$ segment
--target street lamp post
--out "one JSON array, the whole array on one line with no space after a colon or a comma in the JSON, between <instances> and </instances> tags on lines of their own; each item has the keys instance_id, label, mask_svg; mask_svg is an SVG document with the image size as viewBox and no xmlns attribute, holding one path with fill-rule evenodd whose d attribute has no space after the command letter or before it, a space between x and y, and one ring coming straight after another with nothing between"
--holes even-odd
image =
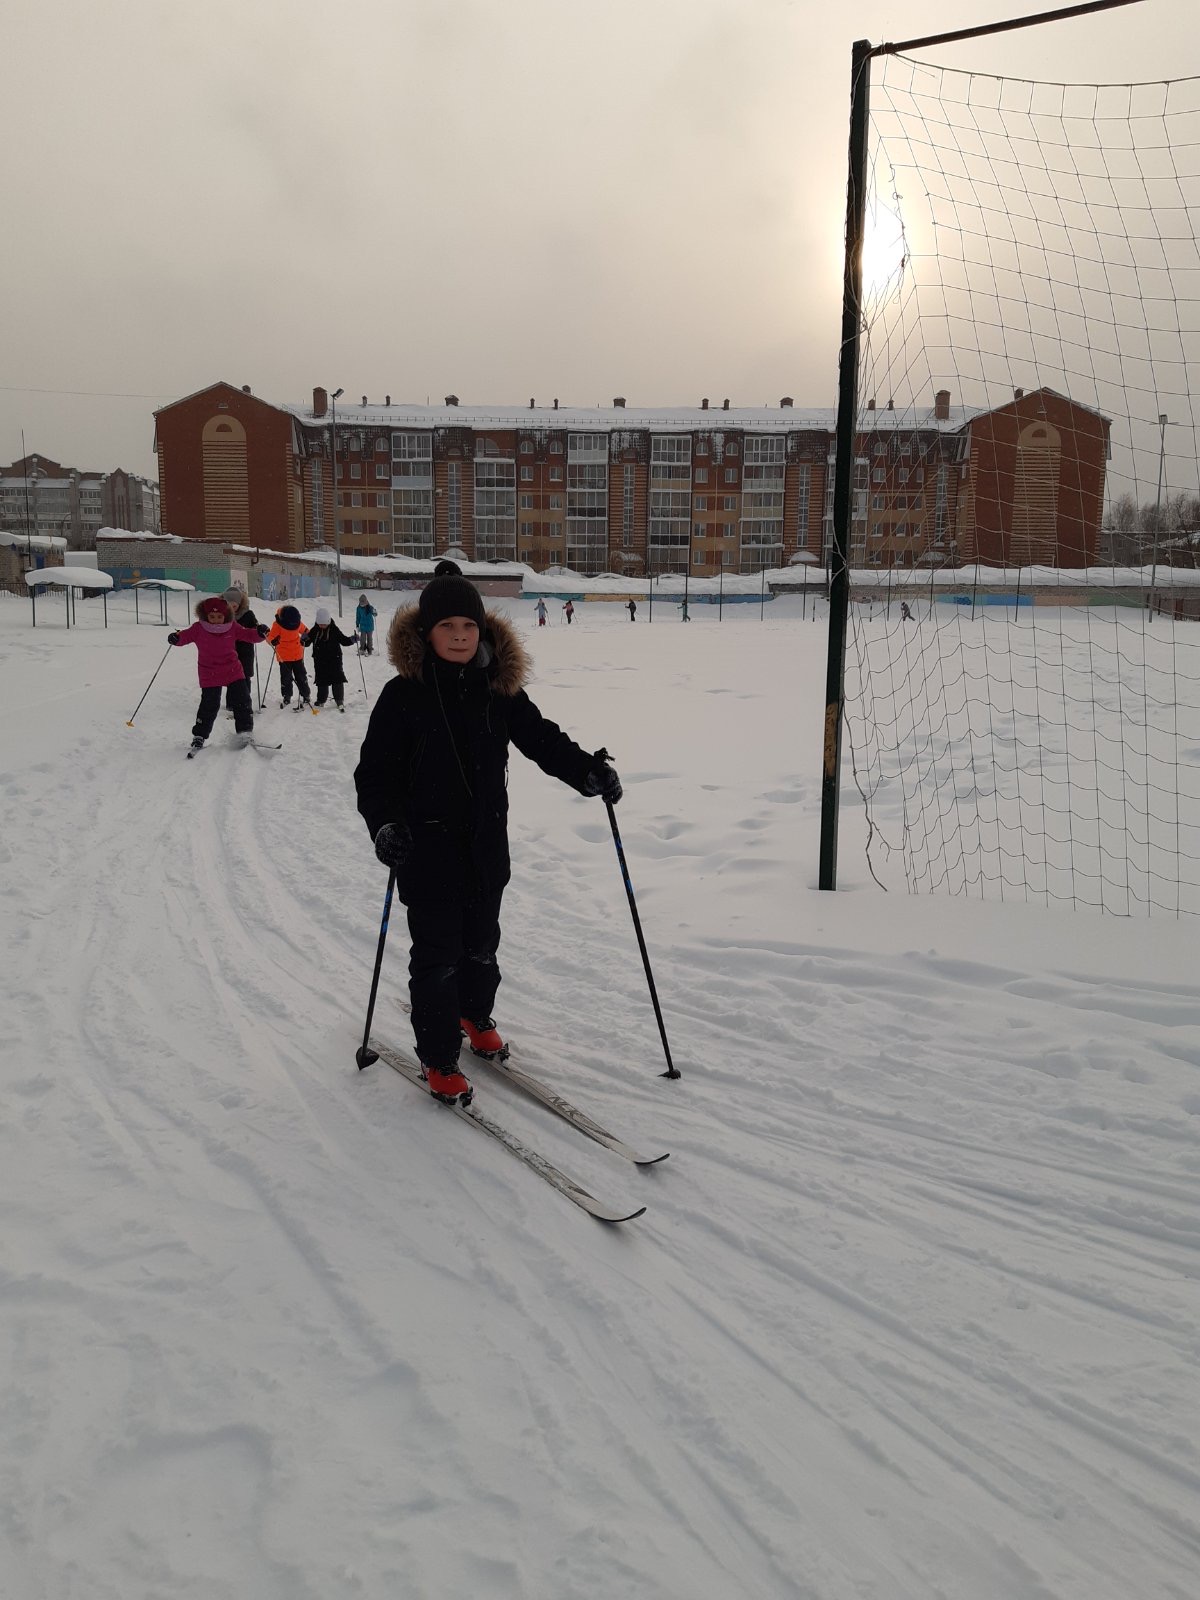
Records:
<instances>
[{"instance_id":1,"label":"street lamp post","mask_svg":"<svg viewBox=\"0 0 1200 1600\"><path fill-rule=\"evenodd\" d=\"M332 477L332 507L337 595L337 611L339 620L342 614L342 584L340 526L338 514L337 459L336 400L345 392L340 386L331 396Z\"/></svg>"},{"instance_id":2,"label":"street lamp post","mask_svg":"<svg viewBox=\"0 0 1200 1600\"><path fill-rule=\"evenodd\" d=\"M1168 424L1167 414L1160 414L1158 420L1160 428L1160 460L1156 501L1152 569L1149 599L1150 620L1153 620L1155 608L1155 594L1160 532L1161 504L1165 463L1165 429Z\"/></svg>"}]
</instances>

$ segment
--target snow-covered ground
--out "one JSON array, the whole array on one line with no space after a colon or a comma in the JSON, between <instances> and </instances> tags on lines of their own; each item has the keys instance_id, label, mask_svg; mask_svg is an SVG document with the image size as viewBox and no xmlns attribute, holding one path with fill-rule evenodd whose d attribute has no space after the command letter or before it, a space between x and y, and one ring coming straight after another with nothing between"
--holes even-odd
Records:
<instances>
[{"instance_id":1,"label":"snow-covered ground","mask_svg":"<svg viewBox=\"0 0 1200 1600\"><path fill-rule=\"evenodd\" d=\"M276 757L212 746L191 764L182 758L196 697L192 651L167 660L132 730L124 725L166 647L162 628L133 626L131 601L79 602L79 628L0 596L0 878L5 916L0 951L0 1594L18 1600L326 1600L344 1596L509 1600L1149 1600L1195 1600L1200 1570L1200 1019L1192 924L879 892L863 865L861 805L845 807L840 893L815 891L825 630L790 601L644 620L596 603L538 633L527 601L508 604L536 658L535 700L587 744L611 748L627 789L618 813L680 1080L668 1081L605 814L513 756L514 875L506 903L499 1018L522 1060L636 1143L669 1147L669 1161L639 1172L479 1071L479 1102L598 1194L648 1205L638 1222L606 1229L384 1067L355 1070L386 879L354 809L351 773L368 711L354 658L347 715L262 714L286 745ZM376 1026L406 1045L404 920L394 917ZM383 656L364 662L372 694L389 673Z\"/></svg>"}]
</instances>

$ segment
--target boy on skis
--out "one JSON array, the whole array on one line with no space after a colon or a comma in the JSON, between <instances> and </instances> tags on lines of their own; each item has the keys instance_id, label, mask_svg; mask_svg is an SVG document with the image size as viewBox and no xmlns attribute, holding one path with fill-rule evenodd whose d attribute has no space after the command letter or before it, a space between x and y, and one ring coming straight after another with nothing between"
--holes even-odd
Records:
<instances>
[{"instance_id":1,"label":"boy on skis","mask_svg":"<svg viewBox=\"0 0 1200 1600\"><path fill-rule=\"evenodd\" d=\"M417 604L396 612L388 632L388 654L397 671L375 703L355 774L358 803L380 860L396 874L396 892L407 908L410 937L410 999L417 1054L432 1094L446 1103L469 1104L474 1090L458 1065L463 1034L476 1054L494 1058L505 1046L490 1014L501 977L496 957L501 935L498 913L510 870L507 830L507 765L510 740L528 759L581 794L618 802L623 792L616 772L600 752L591 756L541 713L523 690L532 665L514 627L500 612L485 612L479 593L451 561L441 561Z\"/></svg>"},{"instance_id":2,"label":"boy on skis","mask_svg":"<svg viewBox=\"0 0 1200 1600\"><path fill-rule=\"evenodd\" d=\"M344 686L346 681L342 660L342 647L355 644L356 636L343 634L333 621L330 611L325 607L317 607L314 627L304 636L304 647L312 647L317 709L326 704L331 690L339 712L344 712Z\"/></svg>"},{"instance_id":3,"label":"boy on skis","mask_svg":"<svg viewBox=\"0 0 1200 1600\"><path fill-rule=\"evenodd\" d=\"M279 665L281 693L281 709L290 705L294 683L301 697L296 708L311 707L310 688L303 655L305 629L298 610L294 605L285 604L277 611L275 621L266 637L274 647Z\"/></svg>"},{"instance_id":4,"label":"boy on skis","mask_svg":"<svg viewBox=\"0 0 1200 1600\"><path fill-rule=\"evenodd\" d=\"M236 646L241 641L251 646L260 642L267 632L264 624L251 629L234 621L230 605L220 596L197 602L195 609L197 621L184 630L170 633L167 642L174 647L195 643L201 696L192 732L192 750L201 749L210 735L220 707L222 689L226 687L235 718L235 729L242 743L250 742L254 724L249 684Z\"/></svg>"}]
</instances>

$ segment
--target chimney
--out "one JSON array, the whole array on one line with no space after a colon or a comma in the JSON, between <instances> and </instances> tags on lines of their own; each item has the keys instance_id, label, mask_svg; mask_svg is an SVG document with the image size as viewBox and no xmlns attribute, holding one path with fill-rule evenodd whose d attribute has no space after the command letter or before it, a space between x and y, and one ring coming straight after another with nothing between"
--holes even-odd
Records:
<instances>
[{"instance_id":1,"label":"chimney","mask_svg":"<svg viewBox=\"0 0 1200 1600\"><path fill-rule=\"evenodd\" d=\"M948 421L950 414L950 390L942 389L936 392L934 412L935 420Z\"/></svg>"},{"instance_id":2,"label":"chimney","mask_svg":"<svg viewBox=\"0 0 1200 1600\"><path fill-rule=\"evenodd\" d=\"M313 404L312 408L314 417L322 417L326 415L328 407L328 393L323 387L315 387L313 391Z\"/></svg>"},{"instance_id":3,"label":"chimney","mask_svg":"<svg viewBox=\"0 0 1200 1600\"><path fill-rule=\"evenodd\" d=\"M866 408L868 412L874 412L876 404L875 397L873 396L868 400Z\"/></svg>"},{"instance_id":4,"label":"chimney","mask_svg":"<svg viewBox=\"0 0 1200 1600\"><path fill-rule=\"evenodd\" d=\"M727 397L723 401L722 410L728 411L730 407L730 401Z\"/></svg>"},{"instance_id":5,"label":"chimney","mask_svg":"<svg viewBox=\"0 0 1200 1600\"><path fill-rule=\"evenodd\" d=\"M388 393L385 397L385 406L390 407L391 403L391 397Z\"/></svg>"},{"instance_id":6,"label":"chimney","mask_svg":"<svg viewBox=\"0 0 1200 1600\"><path fill-rule=\"evenodd\" d=\"M709 410L709 399L706 397L702 399L701 406L702 410Z\"/></svg>"},{"instance_id":7,"label":"chimney","mask_svg":"<svg viewBox=\"0 0 1200 1600\"><path fill-rule=\"evenodd\" d=\"M613 407L617 409L624 409L626 405L626 401L625 397L614 397L613 402Z\"/></svg>"},{"instance_id":8,"label":"chimney","mask_svg":"<svg viewBox=\"0 0 1200 1600\"><path fill-rule=\"evenodd\" d=\"M894 400L889 397L887 404L887 410L890 412L894 410Z\"/></svg>"},{"instance_id":9,"label":"chimney","mask_svg":"<svg viewBox=\"0 0 1200 1600\"><path fill-rule=\"evenodd\" d=\"M793 398L789 396L781 397L780 404L780 408L793 408Z\"/></svg>"},{"instance_id":10,"label":"chimney","mask_svg":"<svg viewBox=\"0 0 1200 1600\"><path fill-rule=\"evenodd\" d=\"M249 385L242 385L242 392L247 395L250 395L252 391Z\"/></svg>"},{"instance_id":11,"label":"chimney","mask_svg":"<svg viewBox=\"0 0 1200 1600\"><path fill-rule=\"evenodd\" d=\"M1022 399L1024 394L1023 388L1016 388L1014 391L1014 400L1018 401Z\"/></svg>"},{"instance_id":12,"label":"chimney","mask_svg":"<svg viewBox=\"0 0 1200 1600\"><path fill-rule=\"evenodd\" d=\"M364 408L368 406L368 397L364 393L361 403Z\"/></svg>"},{"instance_id":13,"label":"chimney","mask_svg":"<svg viewBox=\"0 0 1200 1600\"><path fill-rule=\"evenodd\" d=\"M553 401L553 408L556 412L559 408L559 402L556 396Z\"/></svg>"},{"instance_id":14,"label":"chimney","mask_svg":"<svg viewBox=\"0 0 1200 1600\"><path fill-rule=\"evenodd\" d=\"M535 400L532 396L529 401L529 409L535 409Z\"/></svg>"},{"instance_id":15,"label":"chimney","mask_svg":"<svg viewBox=\"0 0 1200 1600\"><path fill-rule=\"evenodd\" d=\"M448 407L457 407L459 403L459 398L455 395L451 394L445 396L445 405Z\"/></svg>"}]
</instances>

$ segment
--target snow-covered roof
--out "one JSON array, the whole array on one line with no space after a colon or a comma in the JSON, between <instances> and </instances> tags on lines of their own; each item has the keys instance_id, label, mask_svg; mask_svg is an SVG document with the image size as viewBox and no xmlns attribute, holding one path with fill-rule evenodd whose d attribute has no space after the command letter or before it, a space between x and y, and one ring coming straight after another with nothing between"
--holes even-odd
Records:
<instances>
[{"instance_id":1,"label":"snow-covered roof","mask_svg":"<svg viewBox=\"0 0 1200 1600\"><path fill-rule=\"evenodd\" d=\"M139 588L145 588L158 590L193 591L196 586L188 582L163 578L140 580L130 587Z\"/></svg>"},{"instance_id":2,"label":"snow-covered roof","mask_svg":"<svg viewBox=\"0 0 1200 1600\"><path fill-rule=\"evenodd\" d=\"M407 403L352 405L337 404L338 428L379 427L422 429L461 427L482 430L527 430L693 432L816 432L832 435L837 421L837 408L757 407L706 408L698 407L633 408L629 407L527 407L499 404L425 406ZM953 433L986 408L951 406L948 418L936 419L933 407L859 412L859 429L936 429ZM331 410L318 418L310 405L285 404L279 407L307 427L328 428L332 419Z\"/></svg>"},{"instance_id":3,"label":"snow-covered roof","mask_svg":"<svg viewBox=\"0 0 1200 1600\"><path fill-rule=\"evenodd\" d=\"M445 558L440 555L423 558L385 555L358 557L342 554L341 569L356 575L386 573L398 576L431 576L436 563ZM338 562L333 548L311 549L301 552L277 551L242 545L229 545L229 550L267 561L273 556L288 563L305 562L333 569ZM519 578L528 569L521 563L509 560L477 561L455 558L464 575L473 578Z\"/></svg>"},{"instance_id":4,"label":"snow-covered roof","mask_svg":"<svg viewBox=\"0 0 1200 1600\"><path fill-rule=\"evenodd\" d=\"M28 587L44 587L48 585L96 590L113 589L114 580L109 574L98 571L94 568L62 566L26 571L25 578Z\"/></svg>"},{"instance_id":5,"label":"snow-covered roof","mask_svg":"<svg viewBox=\"0 0 1200 1600\"><path fill-rule=\"evenodd\" d=\"M17 546L24 549L45 551L67 548L67 540L61 536L29 535L23 533L0 531L0 546Z\"/></svg>"},{"instance_id":6,"label":"snow-covered roof","mask_svg":"<svg viewBox=\"0 0 1200 1600\"><path fill-rule=\"evenodd\" d=\"M180 536L164 533L145 531L137 531L105 527L98 529L95 536L97 540L155 540L176 543L184 542Z\"/></svg>"}]
</instances>

